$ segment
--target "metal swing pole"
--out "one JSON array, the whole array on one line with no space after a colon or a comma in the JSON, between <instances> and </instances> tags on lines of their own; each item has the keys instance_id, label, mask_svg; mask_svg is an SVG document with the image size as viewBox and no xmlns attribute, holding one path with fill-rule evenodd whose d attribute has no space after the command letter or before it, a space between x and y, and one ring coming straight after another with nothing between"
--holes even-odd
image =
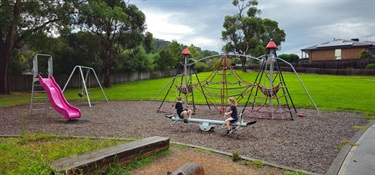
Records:
<instances>
[{"instance_id":1,"label":"metal swing pole","mask_svg":"<svg viewBox=\"0 0 375 175\"><path fill-rule=\"evenodd\" d=\"M278 59L289 65L291 67L299 81L302 87L304 88L305 92L308 96L310 100L313 104L317 111L319 116L320 116L320 112L312 98L306 88L299 76L295 69L294 69L293 65L292 65L288 62L280 58L276 58Z\"/></svg>"},{"instance_id":2,"label":"metal swing pole","mask_svg":"<svg viewBox=\"0 0 375 175\"><path fill-rule=\"evenodd\" d=\"M84 88L88 101L89 107L92 107L91 104L90 98L88 93L86 84L86 80L83 75L82 66L78 66L79 68L80 74L83 81L83 84Z\"/></svg>"},{"instance_id":3,"label":"metal swing pole","mask_svg":"<svg viewBox=\"0 0 375 175\"><path fill-rule=\"evenodd\" d=\"M288 100L289 97L289 99L292 105L295 112L296 114L297 112L297 110L296 109L293 101L290 94L284 79L280 66L276 60L277 65L279 70L280 78L283 84L283 91L286 91L287 96L288 95L288 98L287 98L286 97L286 102L289 110L290 110L290 106L288 104Z\"/></svg>"},{"instance_id":4,"label":"metal swing pole","mask_svg":"<svg viewBox=\"0 0 375 175\"><path fill-rule=\"evenodd\" d=\"M79 66L75 66L68 79L62 90L63 93L64 91L72 77L75 71L75 69Z\"/></svg>"},{"instance_id":5,"label":"metal swing pole","mask_svg":"<svg viewBox=\"0 0 375 175\"><path fill-rule=\"evenodd\" d=\"M102 87L100 82L94 69L92 68L90 68L93 72L98 83L99 87L100 87L103 94L105 98L106 102L108 102L107 96L106 95Z\"/></svg>"}]
</instances>

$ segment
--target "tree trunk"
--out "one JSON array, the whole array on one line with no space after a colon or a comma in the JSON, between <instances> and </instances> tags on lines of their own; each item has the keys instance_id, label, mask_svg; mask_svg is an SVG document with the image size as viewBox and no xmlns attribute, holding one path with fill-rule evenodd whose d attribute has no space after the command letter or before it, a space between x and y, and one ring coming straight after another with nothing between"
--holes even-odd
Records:
<instances>
[{"instance_id":1,"label":"tree trunk","mask_svg":"<svg viewBox=\"0 0 375 175\"><path fill-rule=\"evenodd\" d=\"M104 87L109 88L110 88L111 84L110 79L110 68L106 65L105 64L104 74L104 85L103 83ZM106 64L108 63L104 63Z\"/></svg>"},{"instance_id":2,"label":"tree trunk","mask_svg":"<svg viewBox=\"0 0 375 175\"><path fill-rule=\"evenodd\" d=\"M242 66L241 65L242 72L246 72L246 65L245 67L246 63L246 58L241 58L241 62Z\"/></svg>"},{"instance_id":3,"label":"tree trunk","mask_svg":"<svg viewBox=\"0 0 375 175\"><path fill-rule=\"evenodd\" d=\"M0 48L1 53L0 56L0 94L10 94L10 90L8 78L8 71L9 59L10 55L6 54L8 53L3 50L5 50L4 48Z\"/></svg>"},{"instance_id":4,"label":"tree trunk","mask_svg":"<svg viewBox=\"0 0 375 175\"><path fill-rule=\"evenodd\" d=\"M16 0L13 9L13 17L12 23L9 28L9 30L7 34L5 32L1 31L0 38L1 43L0 44L0 94L10 94L10 90L8 74L9 61L11 56L12 55L15 43L15 37L17 25L19 20L22 6L21 1L22 0Z\"/></svg>"}]
</instances>

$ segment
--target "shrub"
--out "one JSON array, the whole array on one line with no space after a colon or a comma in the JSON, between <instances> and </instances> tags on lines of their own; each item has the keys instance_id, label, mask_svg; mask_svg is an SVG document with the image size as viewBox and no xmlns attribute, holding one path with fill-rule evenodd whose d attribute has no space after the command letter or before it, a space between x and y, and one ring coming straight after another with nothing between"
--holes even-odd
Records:
<instances>
[{"instance_id":1,"label":"shrub","mask_svg":"<svg viewBox=\"0 0 375 175\"><path fill-rule=\"evenodd\" d=\"M234 152L232 155L232 161L237 162L235 161L240 161L242 159L238 152Z\"/></svg>"},{"instance_id":2,"label":"shrub","mask_svg":"<svg viewBox=\"0 0 375 175\"><path fill-rule=\"evenodd\" d=\"M369 50L365 49L363 49L362 51L361 49L360 55L359 53L360 58L372 58L373 57L371 52Z\"/></svg>"},{"instance_id":3,"label":"shrub","mask_svg":"<svg viewBox=\"0 0 375 175\"><path fill-rule=\"evenodd\" d=\"M195 65L195 71L196 69L197 73L204 72L207 68L206 64L205 64L201 62L197 62Z\"/></svg>"},{"instance_id":4,"label":"shrub","mask_svg":"<svg viewBox=\"0 0 375 175\"><path fill-rule=\"evenodd\" d=\"M255 160L251 161L245 161L244 164L248 166L252 166L258 168L263 168L265 165L262 161L258 160Z\"/></svg>"},{"instance_id":5,"label":"shrub","mask_svg":"<svg viewBox=\"0 0 375 175\"><path fill-rule=\"evenodd\" d=\"M366 69L375 69L375 63L370 63L372 64L368 64L365 68Z\"/></svg>"}]
</instances>

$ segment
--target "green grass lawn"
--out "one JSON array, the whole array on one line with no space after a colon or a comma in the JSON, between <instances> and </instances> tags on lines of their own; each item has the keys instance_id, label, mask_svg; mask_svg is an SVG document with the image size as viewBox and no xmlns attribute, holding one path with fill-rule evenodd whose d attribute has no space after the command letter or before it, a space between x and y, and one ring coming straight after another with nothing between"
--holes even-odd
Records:
<instances>
[{"instance_id":1,"label":"green grass lawn","mask_svg":"<svg viewBox=\"0 0 375 175\"><path fill-rule=\"evenodd\" d=\"M317 106L321 110L341 110L362 112L368 114L375 114L375 106L373 105L375 100L375 76L336 76L328 75L306 74L298 74ZM151 100L171 81L173 77L159 79L147 80L113 85L111 88L105 88L104 90L109 100ZM294 73L283 72L284 79L293 101L297 108L303 107L314 108L314 106ZM30 103L30 92L18 92L11 95L0 95L0 106L8 106L26 103ZM90 100L104 100L104 96L101 92L100 88L90 88ZM249 72L245 73L237 71L240 77L246 81L253 83L258 72ZM78 89L67 89L64 94L68 100L78 100ZM195 103L205 104L203 96L199 91L194 91L194 97ZM211 72L199 73L199 80L202 81L209 76ZM175 90L169 94L167 101L174 101L177 94ZM169 88L168 86L155 100L162 100L165 93ZM227 76L228 81L232 82L236 80L233 77ZM176 77L176 84L180 83L182 77ZM195 77L193 77L193 83L197 82ZM244 104L246 100L242 100L240 103ZM222 77L215 77L218 80ZM173 85L172 89L176 89Z\"/></svg>"},{"instance_id":2,"label":"green grass lawn","mask_svg":"<svg viewBox=\"0 0 375 175\"><path fill-rule=\"evenodd\" d=\"M106 139L74 138L47 134L38 134L34 135L24 134L18 137L4 138L0 138L0 175L27 174L60 174L54 171L50 166L52 162L61 158L84 153L130 142L132 140ZM152 163L154 159L171 154L171 150L167 148L167 150L159 152L143 159L137 158L125 166L120 166L113 164L101 174L115 175L119 174L130 175L134 169L141 168L146 166Z\"/></svg>"},{"instance_id":3,"label":"green grass lawn","mask_svg":"<svg viewBox=\"0 0 375 175\"><path fill-rule=\"evenodd\" d=\"M53 161L68 156L80 154L91 151L130 142L128 141L112 139L104 140L99 139L77 138L58 137L53 135L48 134L28 135L26 134L19 137L11 138L0 138L0 174L51 174L52 170L48 165Z\"/></svg>"}]
</instances>

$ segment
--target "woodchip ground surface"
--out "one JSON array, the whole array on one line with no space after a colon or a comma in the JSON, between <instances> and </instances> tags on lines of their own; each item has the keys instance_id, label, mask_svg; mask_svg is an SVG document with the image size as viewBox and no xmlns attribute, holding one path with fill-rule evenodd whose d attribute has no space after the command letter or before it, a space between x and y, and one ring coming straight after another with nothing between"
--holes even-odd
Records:
<instances>
[{"instance_id":1,"label":"woodchip ground surface","mask_svg":"<svg viewBox=\"0 0 375 175\"><path fill-rule=\"evenodd\" d=\"M78 106L82 112L82 117L76 121L68 121L61 115L56 112L50 107L46 115L38 111L29 117L29 104L0 108L0 135L16 135L24 132L33 133L52 133L60 135L110 137L131 138L142 138L154 136L168 137L173 141L205 147L231 153L238 152L240 155L277 164L320 174L324 174L328 169L339 152L338 146L343 144L343 140L351 138L356 132L352 127L356 125L362 126L368 123L363 114L346 112L321 111L319 116L316 110L308 109L296 109L306 117L295 117L294 121L278 120L264 120L258 119L256 124L241 129L229 137L226 134L226 129L216 125L215 132L205 132L200 130L197 123L174 123L161 113L156 113L159 102L150 103L149 101L112 101L108 102L97 101L91 108L82 103L72 102L72 105ZM197 114L192 117L197 118L223 120L223 115L214 110L208 110L206 106L197 106ZM172 171L184 162L178 162L171 157L167 162L176 162L174 166L163 169L161 174L166 174L166 170ZM186 153L177 153L200 157L209 163L211 155L193 154L186 149ZM215 167L220 167L226 163L214 163ZM186 156L180 159L190 161ZM206 171L211 168L204 167ZM238 110L242 110L241 105ZM167 106L172 104L164 104Z\"/></svg>"}]
</instances>

